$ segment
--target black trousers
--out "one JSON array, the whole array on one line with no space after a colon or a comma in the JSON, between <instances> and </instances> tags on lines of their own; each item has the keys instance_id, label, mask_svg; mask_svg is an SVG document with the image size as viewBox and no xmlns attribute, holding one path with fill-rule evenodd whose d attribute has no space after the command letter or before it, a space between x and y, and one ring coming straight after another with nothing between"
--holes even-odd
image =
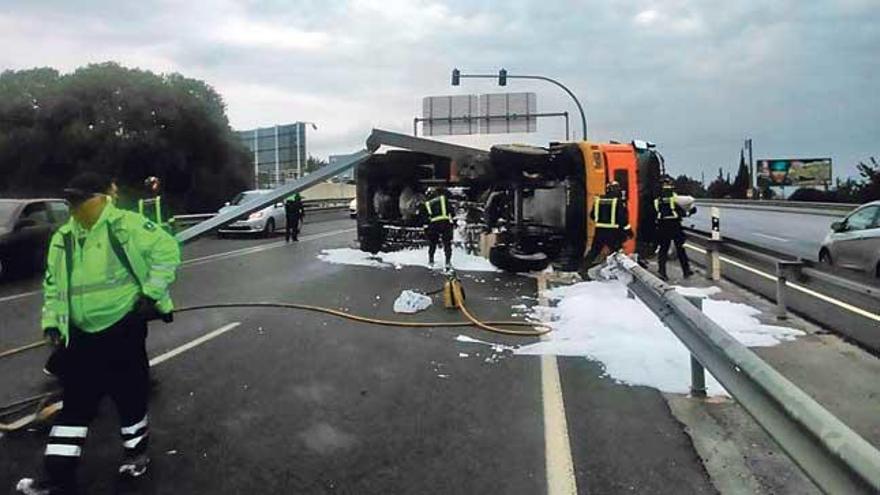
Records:
<instances>
[{"instance_id":1,"label":"black trousers","mask_svg":"<svg viewBox=\"0 0 880 495\"><path fill-rule=\"evenodd\" d=\"M286 223L285 234L286 242L290 242L291 239L297 242L300 228L300 215L296 213L286 213Z\"/></svg>"},{"instance_id":2,"label":"black trousers","mask_svg":"<svg viewBox=\"0 0 880 495\"><path fill-rule=\"evenodd\" d=\"M584 270L589 269L605 248L609 253L613 253L621 248L625 239L625 234L618 229L602 228L596 228L591 247L584 260Z\"/></svg>"},{"instance_id":3,"label":"black trousers","mask_svg":"<svg viewBox=\"0 0 880 495\"><path fill-rule=\"evenodd\" d=\"M429 224L426 230L426 234L429 244L429 262L433 263L438 243L442 242L445 258L445 263L450 265L452 256L452 249L453 227L452 223L448 221L440 221Z\"/></svg>"},{"instance_id":4,"label":"black trousers","mask_svg":"<svg viewBox=\"0 0 880 495\"><path fill-rule=\"evenodd\" d=\"M683 273L687 274L691 272L689 261L684 245L686 239L680 223L675 221L662 221L658 224L657 235L659 248L658 259L658 264L659 272L664 275L666 274L666 266L668 259L668 255L670 244L674 244L677 256Z\"/></svg>"},{"instance_id":5,"label":"black trousers","mask_svg":"<svg viewBox=\"0 0 880 495\"><path fill-rule=\"evenodd\" d=\"M145 452L148 442L148 429L147 410L149 387L149 366L145 346L147 322L141 317L131 313L108 329L92 334L71 327L70 345L63 352L60 377L63 388L63 406L50 433L45 453L44 462L48 477L53 482L63 486L75 487L76 470L88 431L88 426L96 414L99 403L104 396L109 396L117 409L121 428L120 432L126 455L131 456Z\"/></svg>"}]
</instances>

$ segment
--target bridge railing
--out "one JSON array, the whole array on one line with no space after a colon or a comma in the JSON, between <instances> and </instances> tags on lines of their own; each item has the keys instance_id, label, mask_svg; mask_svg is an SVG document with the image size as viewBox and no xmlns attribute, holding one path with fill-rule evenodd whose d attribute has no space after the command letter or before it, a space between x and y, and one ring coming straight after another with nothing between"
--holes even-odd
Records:
<instances>
[{"instance_id":1,"label":"bridge railing","mask_svg":"<svg viewBox=\"0 0 880 495\"><path fill-rule=\"evenodd\" d=\"M652 310L689 350L691 354L693 389L698 390L704 385L703 368L707 369L819 488L826 493L880 493L880 452L850 428L704 314L698 306L627 257L619 254L614 256L619 266L629 274L628 288Z\"/></svg>"},{"instance_id":2,"label":"bridge railing","mask_svg":"<svg viewBox=\"0 0 880 495\"><path fill-rule=\"evenodd\" d=\"M715 206L726 208L772 211L787 211L806 214L835 217L842 217L859 206L858 204L840 203L807 202L803 201L771 200L718 199L717 199L697 198L696 205Z\"/></svg>"},{"instance_id":3,"label":"bridge railing","mask_svg":"<svg viewBox=\"0 0 880 495\"><path fill-rule=\"evenodd\" d=\"M348 198L339 198L312 200L303 200L303 202L306 212L313 212L346 208L354 197ZM174 221L175 229L180 230L195 225L211 218L215 217L218 213L205 213L201 214L196 214L174 215Z\"/></svg>"}]
</instances>

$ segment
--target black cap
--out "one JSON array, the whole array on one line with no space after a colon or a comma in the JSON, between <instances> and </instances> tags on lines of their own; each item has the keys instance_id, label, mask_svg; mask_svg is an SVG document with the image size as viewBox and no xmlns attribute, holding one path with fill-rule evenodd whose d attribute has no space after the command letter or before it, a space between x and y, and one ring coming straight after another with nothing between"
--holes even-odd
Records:
<instances>
[{"instance_id":1,"label":"black cap","mask_svg":"<svg viewBox=\"0 0 880 495\"><path fill-rule=\"evenodd\" d=\"M111 183L111 179L101 174L93 172L83 172L76 175L67 185L63 190L63 197L75 206L89 199L97 194L105 194L109 190Z\"/></svg>"}]
</instances>

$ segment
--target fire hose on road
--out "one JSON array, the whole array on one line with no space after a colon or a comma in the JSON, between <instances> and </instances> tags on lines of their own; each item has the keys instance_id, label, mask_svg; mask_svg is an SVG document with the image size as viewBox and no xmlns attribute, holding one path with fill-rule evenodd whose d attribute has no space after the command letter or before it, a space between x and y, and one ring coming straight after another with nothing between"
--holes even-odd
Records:
<instances>
[{"instance_id":1,"label":"fire hose on road","mask_svg":"<svg viewBox=\"0 0 880 495\"><path fill-rule=\"evenodd\" d=\"M315 312L338 317L361 323L382 326L402 328L450 328L475 327L490 332L509 336L538 337L547 333L552 329L537 323L522 321L481 321L466 307L464 291L460 281L454 277L449 277L442 288L428 294L443 292L446 307L458 309L466 320L454 322L435 322L390 320L368 317L322 306L297 303L269 302L234 302L187 306L176 309L174 313L181 313L214 309L235 308L277 308ZM16 431L37 421L46 419L59 410L61 406L60 402L48 403L60 392L56 390L19 400L0 406L0 416L8 416L31 409L36 404L35 410L32 414L11 423L0 423L0 432ZM39 341L0 352L0 359L8 357L44 346L47 341ZM529 327L533 330L514 330L501 327Z\"/></svg>"}]
</instances>

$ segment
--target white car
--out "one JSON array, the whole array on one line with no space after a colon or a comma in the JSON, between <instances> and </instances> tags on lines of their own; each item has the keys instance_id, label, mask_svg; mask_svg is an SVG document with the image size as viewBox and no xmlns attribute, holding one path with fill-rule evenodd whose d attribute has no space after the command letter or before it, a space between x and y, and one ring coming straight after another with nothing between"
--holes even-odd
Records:
<instances>
[{"instance_id":1,"label":"white car","mask_svg":"<svg viewBox=\"0 0 880 495\"><path fill-rule=\"evenodd\" d=\"M350 201L350 202L348 206L349 214L350 218L354 218L353 219L357 217L357 199L355 198Z\"/></svg>"},{"instance_id":2,"label":"white car","mask_svg":"<svg viewBox=\"0 0 880 495\"><path fill-rule=\"evenodd\" d=\"M220 236L231 234L261 234L268 237L272 235L278 230L284 230L286 226L286 217L283 202L279 202L252 213L246 219L238 220L223 227L217 231ZM220 209L218 213L224 213L232 208L244 204L272 190L252 190L241 192L230 202Z\"/></svg>"}]
</instances>

